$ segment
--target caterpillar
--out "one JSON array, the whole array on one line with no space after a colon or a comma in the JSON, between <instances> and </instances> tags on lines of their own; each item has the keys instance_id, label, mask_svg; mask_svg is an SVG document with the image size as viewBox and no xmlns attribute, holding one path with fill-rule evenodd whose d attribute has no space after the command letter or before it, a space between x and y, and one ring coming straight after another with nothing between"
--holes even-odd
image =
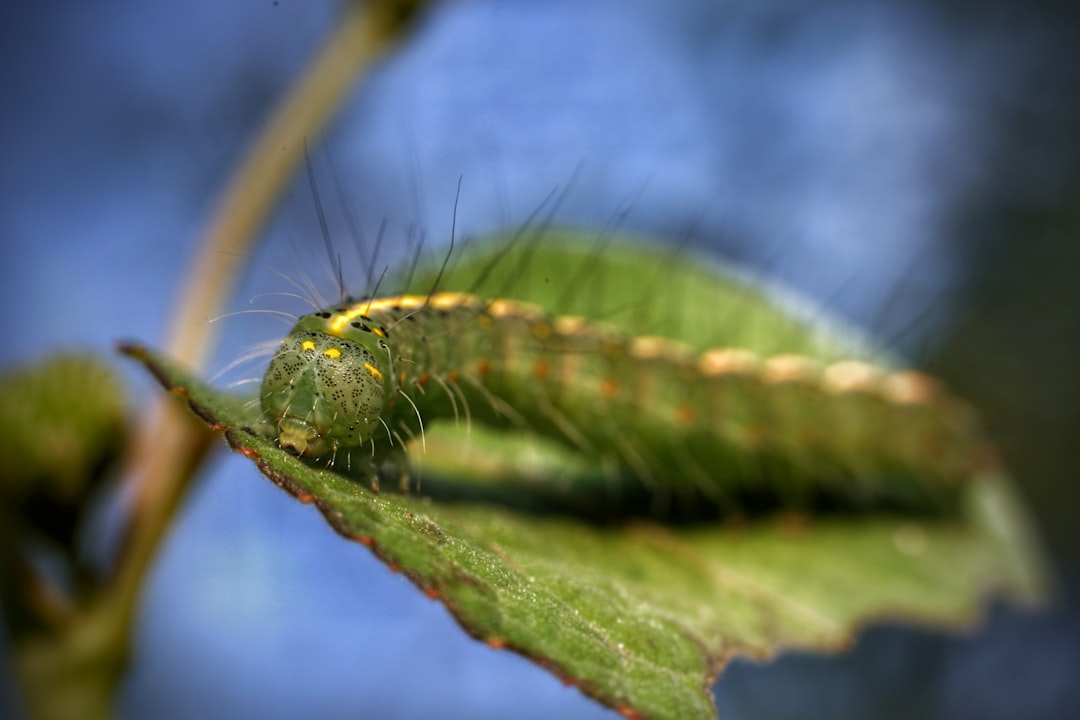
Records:
<instances>
[{"instance_id":1,"label":"caterpillar","mask_svg":"<svg viewBox=\"0 0 1080 720\"><path fill-rule=\"evenodd\" d=\"M409 445L422 447L433 422L448 421L542 438L585 460L607 482L630 482L655 498L680 498L735 512L778 507L878 508L936 512L951 509L988 455L973 411L927 375L872 362L855 349L732 277L705 276L724 292L682 321L714 326L704 342L675 339L696 335L672 324L672 309L679 304L709 302L672 293L601 312L602 318L584 316L589 288L608 296L611 284L642 292L628 276L647 267L668 275L664 282L686 283L688 268L653 250L606 251L603 259L572 244L536 244L517 250L514 258L478 259L441 275L427 290L345 302L302 316L273 356L261 386L262 431L291 453L316 461L358 469L377 487L381 468L407 479ZM546 306L494 292L486 296L479 282L496 262L511 265L510 277L526 277L525 268L551 267L578 290ZM548 286L552 275L533 272L534 283ZM517 281L515 292L528 297L528 282Z\"/></svg>"}]
</instances>

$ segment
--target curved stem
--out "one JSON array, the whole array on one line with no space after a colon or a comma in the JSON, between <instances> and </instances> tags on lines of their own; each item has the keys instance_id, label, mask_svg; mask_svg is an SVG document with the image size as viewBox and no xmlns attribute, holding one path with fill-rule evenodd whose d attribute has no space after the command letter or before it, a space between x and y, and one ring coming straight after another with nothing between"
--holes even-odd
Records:
<instances>
[{"instance_id":1,"label":"curved stem","mask_svg":"<svg viewBox=\"0 0 1080 720\"><path fill-rule=\"evenodd\" d=\"M181 362L197 368L204 364L214 335L206 318L219 313L231 294L242 261L303 154L306 139L318 134L360 74L403 34L420 3L386 0L366 3L350 2L335 30L301 80L273 114L223 195L184 286L165 352ZM160 402L148 422L143 424L132 455L133 478L137 484L132 530L125 547L114 592L115 600L125 606L125 616L133 609L138 587L187 483L210 446L210 433L175 402Z\"/></svg>"},{"instance_id":2,"label":"curved stem","mask_svg":"<svg viewBox=\"0 0 1080 720\"><path fill-rule=\"evenodd\" d=\"M222 195L180 293L166 346L168 353L192 368L204 365L215 337L207 318L221 313L254 241L303 154L306 140L317 135L365 70L406 32L423 0L375 0L365 3L348 1L339 22L297 84L274 111ZM147 572L187 487L216 438L177 403L164 399L149 409L139 425L126 466L134 495L129 526L112 577L92 603L78 612L62 633L31 638L16 648L16 661L31 717L67 717L74 707L83 718L109 718L113 691L125 665L137 602Z\"/></svg>"}]
</instances>

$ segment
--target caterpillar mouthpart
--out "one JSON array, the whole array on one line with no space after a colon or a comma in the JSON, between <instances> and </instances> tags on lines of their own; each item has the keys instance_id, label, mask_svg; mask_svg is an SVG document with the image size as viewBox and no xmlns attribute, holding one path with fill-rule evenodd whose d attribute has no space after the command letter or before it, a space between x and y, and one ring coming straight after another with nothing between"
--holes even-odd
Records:
<instances>
[{"instance_id":1,"label":"caterpillar mouthpart","mask_svg":"<svg viewBox=\"0 0 1080 720\"><path fill-rule=\"evenodd\" d=\"M278 440L280 447L293 452L299 456L317 457L327 451L326 442L312 426L306 422L297 418L285 417L278 424Z\"/></svg>"}]
</instances>

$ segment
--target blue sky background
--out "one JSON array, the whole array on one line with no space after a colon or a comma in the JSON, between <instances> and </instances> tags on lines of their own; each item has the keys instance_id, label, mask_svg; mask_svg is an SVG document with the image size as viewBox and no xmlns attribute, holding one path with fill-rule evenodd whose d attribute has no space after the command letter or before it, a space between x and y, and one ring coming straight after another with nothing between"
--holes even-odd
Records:
<instances>
[{"instance_id":1,"label":"blue sky background","mask_svg":"<svg viewBox=\"0 0 1080 720\"><path fill-rule=\"evenodd\" d=\"M1069 28L1001 2L979 12L929 3L636 1L486 2L445 2L353 95L314 156L335 236L345 233L329 167L339 170L349 206L369 238L384 220L399 243L412 223L445 243L460 176L459 232L480 232L523 221L552 190L573 180L558 219L599 227L626 208L625 227L677 239L691 231L699 249L767 271L887 339L918 320L899 348L917 356L931 329L949 323L957 289L965 287L985 247L957 233L958 218L994 192L1021 193L1047 205L1060 201L1061 171L1052 154L1023 168L1023 176L998 178L1010 109L1036 94L1048 53L1068 44ZM310 0L156 1L100 0L95 3L36 4L0 11L0 91L5 99L0 122L0 295L6 309L0 365L23 362L63 347L110 349L120 337L161 343L180 277L219 192L256 130L334 22L336 3ZM446 612L357 546L341 542L315 514L259 478L249 462L221 454L188 499L150 580L139 621L133 666L120 698L123 717L449 717L614 717L540 669L466 638ZM1053 717L1077 698L1080 620L1063 611L1037 621L998 611L987 632L973 639L946 639L930 634L882 628L864 635L854 656L834 660L786 659L765 668L738 662L717 688L723 717L835 717ZM294 269L298 253L314 275L325 267L309 187L302 177L287 192L233 306L241 310L254 294L287 289L265 266ZM217 365L285 328L249 318L225 320ZM126 367L139 394L153 390L134 368ZM1053 114L1058 106L1039 94L1036 111Z\"/></svg>"}]
</instances>

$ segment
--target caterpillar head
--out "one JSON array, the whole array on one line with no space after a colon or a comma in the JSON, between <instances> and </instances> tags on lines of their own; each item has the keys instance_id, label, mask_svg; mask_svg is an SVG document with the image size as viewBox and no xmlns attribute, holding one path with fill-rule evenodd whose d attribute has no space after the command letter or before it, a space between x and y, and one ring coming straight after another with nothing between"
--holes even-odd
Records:
<instances>
[{"instance_id":1,"label":"caterpillar head","mask_svg":"<svg viewBox=\"0 0 1080 720\"><path fill-rule=\"evenodd\" d=\"M281 447L302 456L319 457L368 442L379 424L385 393L383 377L374 355L359 343L315 329L304 329L303 321L284 341L272 359L261 388L262 409Z\"/></svg>"}]
</instances>

